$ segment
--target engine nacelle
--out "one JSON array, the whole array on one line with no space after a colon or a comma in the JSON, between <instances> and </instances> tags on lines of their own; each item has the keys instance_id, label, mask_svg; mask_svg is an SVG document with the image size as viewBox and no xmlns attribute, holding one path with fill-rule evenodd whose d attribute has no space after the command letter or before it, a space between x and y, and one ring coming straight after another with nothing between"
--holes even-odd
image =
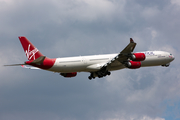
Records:
<instances>
[{"instance_id":1,"label":"engine nacelle","mask_svg":"<svg viewBox=\"0 0 180 120\"><path fill-rule=\"evenodd\" d=\"M144 53L133 53L130 57L131 60L134 61L141 61L145 60L146 57Z\"/></svg>"},{"instance_id":2,"label":"engine nacelle","mask_svg":"<svg viewBox=\"0 0 180 120\"><path fill-rule=\"evenodd\" d=\"M138 61L128 61L130 62L126 62L125 65L127 67L131 69L136 69L141 67L141 62L140 61L136 62Z\"/></svg>"},{"instance_id":3,"label":"engine nacelle","mask_svg":"<svg viewBox=\"0 0 180 120\"><path fill-rule=\"evenodd\" d=\"M64 77L75 77L77 74L77 72L74 72L70 73L60 73L60 75L62 75Z\"/></svg>"}]
</instances>

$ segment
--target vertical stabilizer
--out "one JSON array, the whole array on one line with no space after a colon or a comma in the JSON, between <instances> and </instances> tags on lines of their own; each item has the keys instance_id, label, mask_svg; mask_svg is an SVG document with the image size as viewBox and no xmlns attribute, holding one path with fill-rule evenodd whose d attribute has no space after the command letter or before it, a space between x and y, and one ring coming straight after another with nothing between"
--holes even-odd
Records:
<instances>
[{"instance_id":1,"label":"vertical stabilizer","mask_svg":"<svg viewBox=\"0 0 180 120\"><path fill-rule=\"evenodd\" d=\"M43 56L43 54L29 41L26 37L22 36L20 36L19 39L23 47L25 53L28 59L28 60L32 61L30 60L35 60L41 56Z\"/></svg>"}]
</instances>

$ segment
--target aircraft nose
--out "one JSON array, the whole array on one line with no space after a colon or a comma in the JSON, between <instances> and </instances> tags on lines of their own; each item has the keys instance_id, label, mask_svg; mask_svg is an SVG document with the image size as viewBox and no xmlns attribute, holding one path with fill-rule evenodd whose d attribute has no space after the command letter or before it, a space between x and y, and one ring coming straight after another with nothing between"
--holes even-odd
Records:
<instances>
[{"instance_id":1,"label":"aircraft nose","mask_svg":"<svg viewBox=\"0 0 180 120\"><path fill-rule=\"evenodd\" d=\"M172 61L176 58L171 54L170 53L169 57L171 60Z\"/></svg>"},{"instance_id":2,"label":"aircraft nose","mask_svg":"<svg viewBox=\"0 0 180 120\"><path fill-rule=\"evenodd\" d=\"M176 59L175 58L172 54L172 60Z\"/></svg>"}]
</instances>

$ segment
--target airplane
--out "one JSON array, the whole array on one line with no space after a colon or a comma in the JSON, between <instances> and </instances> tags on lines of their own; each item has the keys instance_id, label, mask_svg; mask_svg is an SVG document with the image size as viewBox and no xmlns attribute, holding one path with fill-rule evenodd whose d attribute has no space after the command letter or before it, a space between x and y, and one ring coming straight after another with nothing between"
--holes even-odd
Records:
<instances>
[{"instance_id":1,"label":"airplane","mask_svg":"<svg viewBox=\"0 0 180 120\"><path fill-rule=\"evenodd\" d=\"M68 78L75 77L77 74L77 72L88 72L90 73L89 80L94 79L97 77L100 78L104 77L111 74L111 70L112 71L118 70L126 68L133 69L137 69L141 67L159 66L163 66L168 67L170 64L175 58L171 53L163 51L153 51L137 52L133 52L135 48L136 44L132 38L130 38L130 42L120 53L112 54L95 55L87 56L72 57L58 58L52 58L52 59L45 56L25 37L20 35L19 39L21 43L25 53L28 59L28 61L26 61L22 64L18 64L6 65L4 66L16 66L20 65L24 68L35 69L41 69L50 71L60 73L61 76ZM27 67L28 64L31 67Z\"/></svg>"}]
</instances>

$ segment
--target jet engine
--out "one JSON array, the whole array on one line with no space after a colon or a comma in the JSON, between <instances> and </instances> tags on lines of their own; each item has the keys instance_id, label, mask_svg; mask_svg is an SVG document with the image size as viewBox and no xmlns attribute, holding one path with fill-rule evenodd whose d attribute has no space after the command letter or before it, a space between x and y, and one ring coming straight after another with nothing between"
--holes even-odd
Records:
<instances>
[{"instance_id":1,"label":"jet engine","mask_svg":"<svg viewBox=\"0 0 180 120\"><path fill-rule=\"evenodd\" d=\"M141 67L141 62L139 61L129 61L125 63L125 66L131 69L136 69Z\"/></svg>"},{"instance_id":2,"label":"jet engine","mask_svg":"<svg viewBox=\"0 0 180 120\"><path fill-rule=\"evenodd\" d=\"M145 60L146 57L144 53L133 53L130 57L131 60L134 61L141 61Z\"/></svg>"},{"instance_id":3,"label":"jet engine","mask_svg":"<svg viewBox=\"0 0 180 120\"><path fill-rule=\"evenodd\" d=\"M77 74L77 72L73 72L71 73L60 73L60 75L62 75L64 77L70 77L68 78L72 77L75 77Z\"/></svg>"}]
</instances>

